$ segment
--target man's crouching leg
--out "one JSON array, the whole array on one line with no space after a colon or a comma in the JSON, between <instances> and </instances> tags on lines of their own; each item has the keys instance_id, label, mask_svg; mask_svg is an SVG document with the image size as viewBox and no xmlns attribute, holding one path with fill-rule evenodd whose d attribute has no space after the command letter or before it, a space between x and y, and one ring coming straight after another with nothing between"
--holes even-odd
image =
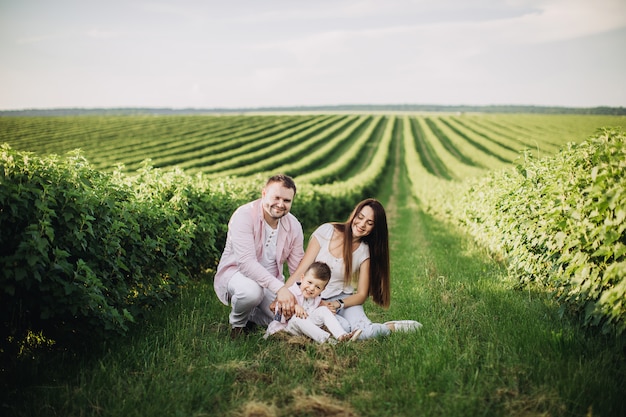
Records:
<instances>
[{"instance_id":1,"label":"man's crouching leg","mask_svg":"<svg viewBox=\"0 0 626 417\"><path fill-rule=\"evenodd\" d=\"M263 300L264 296L264 292L262 287L258 285L255 281L246 277L242 274L238 272L228 281L228 291L230 298L232 308L229 317L229 322L232 328L231 335L235 337L243 333L252 312Z\"/></svg>"}]
</instances>

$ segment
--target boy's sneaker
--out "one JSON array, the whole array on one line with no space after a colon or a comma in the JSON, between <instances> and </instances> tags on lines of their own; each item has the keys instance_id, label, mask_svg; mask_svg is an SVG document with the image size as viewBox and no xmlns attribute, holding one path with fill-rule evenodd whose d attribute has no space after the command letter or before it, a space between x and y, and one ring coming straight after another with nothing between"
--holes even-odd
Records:
<instances>
[{"instance_id":1,"label":"boy's sneaker","mask_svg":"<svg viewBox=\"0 0 626 417\"><path fill-rule=\"evenodd\" d=\"M390 321L383 324L387 325L392 324L394 329L393 331L406 332L410 332L419 330L422 326L422 324L416 321L410 320L400 320L396 321Z\"/></svg>"},{"instance_id":2,"label":"boy's sneaker","mask_svg":"<svg viewBox=\"0 0 626 417\"><path fill-rule=\"evenodd\" d=\"M357 341L360 336L362 332L362 329L357 329L352 332L352 336L350 337L349 341Z\"/></svg>"},{"instance_id":3,"label":"boy's sneaker","mask_svg":"<svg viewBox=\"0 0 626 417\"><path fill-rule=\"evenodd\" d=\"M357 329L340 337L338 340L340 342L356 341L362 333L362 329Z\"/></svg>"}]
</instances>

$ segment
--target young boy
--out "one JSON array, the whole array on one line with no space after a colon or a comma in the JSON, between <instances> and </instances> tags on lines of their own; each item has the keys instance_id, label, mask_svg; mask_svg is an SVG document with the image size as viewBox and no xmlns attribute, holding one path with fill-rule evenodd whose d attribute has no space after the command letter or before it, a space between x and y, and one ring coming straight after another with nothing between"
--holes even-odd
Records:
<instances>
[{"instance_id":1,"label":"young boy","mask_svg":"<svg viewBox=\"0 0 626 417\"><path fill-rule=\"evenodd\" d=\"M330 338L330 332L337 341L352 341L357 339L362 331L358 329L350 333L345 331L333 313L326 306L320 306L322 292L326 287L331 275L330 269L326 263L320 262L314 262L303 275L301 281L294 284L289 288L296 298L298 303L295 307L295 314L288 320L278 313L277 305L274 301L270 306L276 315L275 319L269 325L264 338L279 331L284 330L293 335L305 335L320 343L326 342ZM329 333L321 329L321 325L325 325Z\"/></svg>"}]
</instances>

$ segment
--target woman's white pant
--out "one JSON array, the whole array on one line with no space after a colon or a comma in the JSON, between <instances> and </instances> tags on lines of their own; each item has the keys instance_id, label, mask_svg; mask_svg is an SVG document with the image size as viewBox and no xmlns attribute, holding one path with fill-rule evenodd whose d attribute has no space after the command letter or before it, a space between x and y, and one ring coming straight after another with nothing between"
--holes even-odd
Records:
<instances>
[{"instance_id":1,"label":"woman's white pant","mask_svg":"<svg viewBox=\"0 0 626 417\"><path fill-rule=\"evenodd\" d=\"M363 330L358 340L362 340L390 335L391 331L387 326L381 323L372 323L365 313L362 304L341 309L337 314L337 318L345 330L349 332L358 329ZM327 299L327 301L335 300L349 296L351 294L343 294Z\"/></svg>"}]
</instances>

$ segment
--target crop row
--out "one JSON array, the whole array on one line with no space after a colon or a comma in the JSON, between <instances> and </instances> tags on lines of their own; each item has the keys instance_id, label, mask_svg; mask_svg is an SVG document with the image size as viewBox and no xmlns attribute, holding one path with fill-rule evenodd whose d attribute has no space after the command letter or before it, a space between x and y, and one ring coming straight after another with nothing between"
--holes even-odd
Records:
<instances>
[{"instance_id":1,"label":"crop row","mask_svg":"<svg viewBox=\"0 0 626 417\"><path fill-rule=\"evenodd\" d=\"M132 171L141 165L146 153L158 152L152 162L153 166L162 167L177 165L209 155L220 154L232 149L261 142L265 137L270 136L284 129L288 130L297 129L307 119L295 119L287 121L283 125L280 120L275 120L268 123L256 123L252 125L241 125L220 130L216 132L206 131L196 132L192 135L178 136L176 132L170 132L167 143L158 136L141 144L128 149L123 147L110 153L107 157L114 160L122 158L127 170Z\"/></svg>"},{"instance_id":2,"label":"crop row","mask_svg":"<svg viewBox=\"0 0 626 417\"><path fill-rule=\"evenodd\" d=\"M163 168L177 166L190 173L205 173L214 176L246 176L268 171L291 170L293 176L307 174L313 182L335 181L337 174L325 165L342 164L334 161L347 152L350 156L342 159L357 160L367 166L368 155L351 148L375 145L376 139L361 136L379 134L375 128L367 128L373 123L386 123L388 117L384 116L375 122L372 115L252 115L248 116L184 116L32 117L0 117L0 143L7 142L13 149L32 151L38 154L63 154L78 147L94 167L109 171L121 163L125 172L134 172L149 158L151 166ZM522 149L532 149L540 155L551 155L568 142L579 142L590 136L601 126L626 126L626 118L613 116L478 115L464 114L460 115L421 115L409 116L412 133L422 161L437 176L450 179L476 175L485 170L502 168L515 160ZM312 172L320 169L333 172L327 177Z\"/></svg>"},{"instance_id":3,"label":"crop row","mask_svg":"<svg viewBox=\"0 0 626 417\"><path fill-rule=\"evenodd\" d=\"M0 118L0 142L7 142L16 149L34 151L40 154L56 153L62 154L79 147L95 167L109 170L119 162L136 168L141 161L161 155L167 156L173 152L184 154L193 149L208 149L212 153L214 147L226 141L246 139L251 142L258 140L260 135L267 135L276 131L276 126L282 124L283 117L270 118L253 116L244 118L228 116L218 117L134 117L88 117L84 118L72 117L46 118ZM308 118L304 117L290 117L288 123L295 124Z\"/></svg>"}]
</instances>

